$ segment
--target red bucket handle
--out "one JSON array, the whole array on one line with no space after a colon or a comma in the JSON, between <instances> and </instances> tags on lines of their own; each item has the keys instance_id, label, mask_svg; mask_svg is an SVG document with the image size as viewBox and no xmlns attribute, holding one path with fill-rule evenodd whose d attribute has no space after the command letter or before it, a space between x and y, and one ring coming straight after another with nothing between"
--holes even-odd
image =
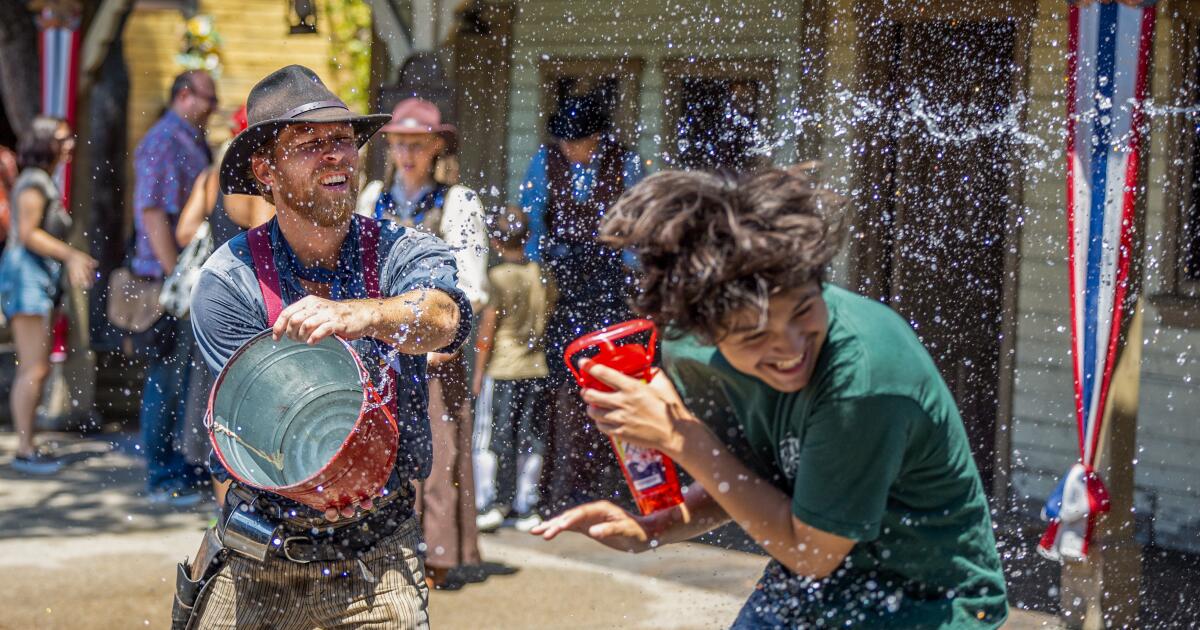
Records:
<instances>
[{"instance_id":1,"label":"red bucket handle","mask_svg":"<svg viewBox=\"0 0 1200 630\"><path fill-rule=\"evenodd\" d=\"M649 332L650 339L645 351L646 364L647 369L653 363L658 336L658 329L652 321L640 318L619 323L593 332L576 339L567 346L564 353L564 361L578 383L583 384L583 376L580 372L577 364L576 357L585 350L596 347L600 348L602 352L614 352L621 340L634 335Z\"/></svg>"}]
</instances>

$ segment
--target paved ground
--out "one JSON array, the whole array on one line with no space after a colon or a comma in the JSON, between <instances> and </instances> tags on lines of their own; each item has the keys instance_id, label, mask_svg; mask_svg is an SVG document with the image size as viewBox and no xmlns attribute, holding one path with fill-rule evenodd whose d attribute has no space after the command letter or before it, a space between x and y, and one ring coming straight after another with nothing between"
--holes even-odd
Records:
<instances>
[{"instance_id":1,"label":"paved ground","mask_svg":"<svg viewBox=\"0 0 1200 630\"><path fill-rule=\"evenodd\" d=\"M176 562L192 552L210 516L204 508L184 512L149 507L138 495L143 471L129 438L117 435L93 439L55 436L73 464L57 477L33 480L16 475L6 465L14 446L11 434L0 436L0 596L0 630L36 628L68 629L166 628ZM435 592L431 599L431 618L437 628L724 628L731 622L765 563L763 557L696 544L678 545L641 555L619 554L580 537L568 536L550 543L509 530L482 538L482 549L491 577L456 592ZM1010 628L1058 627L1054 617L1015 610Z\"/></svg>"}]
</instances>

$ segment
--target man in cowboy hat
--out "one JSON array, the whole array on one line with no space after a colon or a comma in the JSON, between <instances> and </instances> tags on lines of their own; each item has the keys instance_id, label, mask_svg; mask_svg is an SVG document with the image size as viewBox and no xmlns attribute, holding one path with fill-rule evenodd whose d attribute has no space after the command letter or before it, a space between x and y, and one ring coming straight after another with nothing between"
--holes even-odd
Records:
<instances>
[{"instance_id":1,"label":"man in cowboy hat","mask_svg":"<svg viewBox=\"0 0 1200 630\"><path fill-rule=\"evenodd\" d=\"M191 567L181 566L173 622L182 627L245 627L301 628L370 625L407 628L428 626L427 595L419 549L422 534L413 513L412 481L427 477L433 459L426 410L425 354L455 351L469 333L471 306L457 286L453 254L442 240L392 223L354 215L360 147L390 118L385 115L356 116L308 68L292 65L270 74L252 89L248 99L248 127L232 142L221 164L220 181L224 194L259 194L275 204L277 218L219 248L205 265L192 298L192 321L204 359L218 372L240 345L263 330L311 343L334 334L351 341L370 368L382 370L395 389L391 404L400 428L399 451L392 476L379 499L322 514L273 494L231 484L219 526L212 529ZM252 514L272 535L258 558L219 550L235 515ZM230 478L218 462L211 462L215 477Z\"/></svg>"}]
</instances>

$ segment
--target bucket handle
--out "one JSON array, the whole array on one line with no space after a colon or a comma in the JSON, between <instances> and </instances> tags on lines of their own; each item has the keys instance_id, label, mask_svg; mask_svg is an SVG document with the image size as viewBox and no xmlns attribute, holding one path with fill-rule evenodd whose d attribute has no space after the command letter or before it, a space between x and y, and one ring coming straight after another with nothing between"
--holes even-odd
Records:
<instances>
[{"instance_id":1,"label":"bucket handle","mask_svg":"<svg viewBox=\"0 0 1200 630\"><path fill-rule=\"evenodd\" d=\"M564 352L564 361L577 382L581 382L580 369L575 360L576 356L584 350L594 347L600 347L608 351L614 350L619 340L641 333L649 332L650 338L646 348L648 363L653 362L654 354L658 336L658 330L654 323L646 319L635 319L616 324L588 334L575 340L568 345Z\"/></svg>"},{"instance_id":2,"label":"bucket handle","mask_svg":"<svg viewBox=\"0 0 1200 630\"><path fill-rule=\"evenodd\" d=\"M382 411L388 423L399 431L398 423L391 411L389 407L385 402L374 385L368 381L363 383L364 388L371 404ZM396 379L392 379L393 387Z\"/></svg>"}]
</instances>

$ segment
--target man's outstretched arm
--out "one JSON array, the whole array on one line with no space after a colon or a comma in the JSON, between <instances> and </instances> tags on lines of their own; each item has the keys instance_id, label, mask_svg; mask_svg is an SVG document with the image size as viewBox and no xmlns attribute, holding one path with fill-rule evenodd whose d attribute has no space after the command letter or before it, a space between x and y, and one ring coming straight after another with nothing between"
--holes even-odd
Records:
<instances>
[{"instance_id":1,"label":"man's outstretched arm","mask_svg":"<svg viewBox=\"0 0 1200 630\"><path fill-rule=\"evenodd\" d=\"M459 330L461 314L459 304L444 291L432 288L419 288L391 298L335 301L315 296L308 296L290 305L282 311L273 328L273 337L278 339L284 336L311 344L331 335L337 335L347 339L371 337L387 342L405 354L422 354L443 350L453 343Z\"/></svg>"}]
</instances>

